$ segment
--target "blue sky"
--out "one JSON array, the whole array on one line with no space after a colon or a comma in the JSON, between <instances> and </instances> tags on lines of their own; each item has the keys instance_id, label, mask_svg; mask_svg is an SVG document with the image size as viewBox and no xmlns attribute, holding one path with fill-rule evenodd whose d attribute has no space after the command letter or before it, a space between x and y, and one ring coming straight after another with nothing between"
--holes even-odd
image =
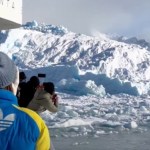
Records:
<instances>
[{"instance_id":1,"label":"blue sky","mask_svg":"<svg viewBox=\"0 0 150 150\"><path fill-rule=\"evenodd\" d=\"M149 18L150 10L150 0L31 0L24 0L23 3L23 23L34 20L38 21L40 23L52 24L57 25L62 25L68 28L68 30L79 33L83 33L89 35L95 34L95 31L103 33L116 34L123 35L129 37L136 36L141 38L150 39L150 16Z\"/></svg>"}]
</instances>

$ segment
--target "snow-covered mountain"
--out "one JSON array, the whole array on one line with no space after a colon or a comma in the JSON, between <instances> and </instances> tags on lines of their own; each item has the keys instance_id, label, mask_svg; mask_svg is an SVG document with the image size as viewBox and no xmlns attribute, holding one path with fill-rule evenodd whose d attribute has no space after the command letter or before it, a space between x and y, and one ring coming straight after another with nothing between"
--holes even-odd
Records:
<instances>
[{"instance_id":1,"label":"snow-covered mountain","mask_svg":"<svg viewBox=\"0 0 150 150\"><path fill-rule=\"evenodd\" d=\"M48 111L46 111L40 114L50 129L51 131L51 136L56 138L62 136L63 138L84 137L86 136L99 138L103 134L115 134L121 132L132 130L136 132L144 132L149 129L150 111L150 64L150 52L148 48L133 41L127 42L125 38L113 40L110 36L102 34L98 34L98 36L88 36L81 34L77 34L69 31L65 28L61 26L38 24L35 20L34 22L30 22L18 29L0 32L0 50L8 54L12 58L19 68L21 70L25 71L28 78L39 73L45 73L46 77L45 81L51 81L55 83L56 87L56 92L59 98L59 110L57 113L53 114ZM76 146L75 149L79 149Z\"/></svg>"},{"instance_id":2,"label":"snow-covered mountain","mask_svg":"<svg viewBox=\"0 0 150 150\"><path fill-rule=\"evenodd\" d=\"M47 77L46 80L55 82L59 90L65 92L74 91L76 95L77 93L83 95L86 93L103 95L106 93L112 94L125 93L133 95L149 95L150 91L150 52L147 47L136 43L121 39L122 40L113 40L105 36L100 36L96 37L88 36L81 34L77 34L69 31L65 28L61 26L39 24L35 21L28 23L21 28L7 31L0 31L0 49L9 55L16 63L20 70L25 70L28 76L37 74L39 72L46 73ZM81 91L81 85L84 88Z\"/></svg>"},{"instance_id":3,"label":"snow-covered mountain","mask_svg":"<svg viewBox=\"0 0 150 150\"><path fill-rule=\"evenodd\" d=\"M147 49L150 50L150 43L143 39L139 39L135 37L127 38L128 37L119 36L115 36L117 37L112 37L112 39L114 39L120 42L123 42L129 44L135 44Z\"/></svg>"}]
</instances>

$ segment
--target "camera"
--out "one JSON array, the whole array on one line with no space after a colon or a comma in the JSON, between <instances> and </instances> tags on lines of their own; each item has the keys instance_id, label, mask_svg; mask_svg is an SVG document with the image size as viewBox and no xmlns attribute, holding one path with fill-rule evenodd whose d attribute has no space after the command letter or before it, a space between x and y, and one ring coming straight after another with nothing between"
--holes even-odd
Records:
<instances>
[{"instance_id":1,"label":"camera","mask_svg":"<svg viewBox=\"0 0 150 150\"><path fill-rule=\"evenodd\" d=\"M38 77L43 78L47 77L46 76L46 74L38 73Z\"/></svg>"}]
</instances>

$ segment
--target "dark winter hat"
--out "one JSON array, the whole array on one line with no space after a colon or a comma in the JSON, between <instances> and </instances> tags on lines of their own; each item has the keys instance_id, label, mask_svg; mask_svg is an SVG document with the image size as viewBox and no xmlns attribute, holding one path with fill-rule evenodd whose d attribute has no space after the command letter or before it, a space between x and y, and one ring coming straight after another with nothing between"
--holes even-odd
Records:
<instances>
[{"instance_id":1,"label":"dark winter hat","mask_svg":"<svg viewBox=\"0 0 150 150\"><path fill-rule=\"evenodd\" d=\"M30 79L30 83L35 87L39 86L40 82L38 77L36 76L32 76Z\"/></svg>"},{"instance_id":2,"label":"dark winter hat","mask_svg":"<svg viewBox=\"0 0 150 150\"><path fill-rule=\"evenodd\" d=\"M24 72L20 72L19 75L19 79L22 80L26 79L26 76Z\"/></svg>"},{"instance_id":3,"label":"dark winter hat","mask_svg":"<svg viewBox=\"0 0 150 150\"><path fill-rule=\"evenodd\" d=\"M2 52L0 52L0 88L3 88L11 84L12 83L14 83L17 75L17 68L13 61L4 53Z\"/></svg>"},{"instance_id":4,"label":"dark winter hat","mask_svg":"<svg viewBox=\"0 0 150 150\"><path fill-rule=\"evenodd\" d=\"M45 82L43 83L44 89L45 91L51 94L53 94L54 90L55 92L55 87L53 83L51 82Z\"/></svg>"}]
</instances>

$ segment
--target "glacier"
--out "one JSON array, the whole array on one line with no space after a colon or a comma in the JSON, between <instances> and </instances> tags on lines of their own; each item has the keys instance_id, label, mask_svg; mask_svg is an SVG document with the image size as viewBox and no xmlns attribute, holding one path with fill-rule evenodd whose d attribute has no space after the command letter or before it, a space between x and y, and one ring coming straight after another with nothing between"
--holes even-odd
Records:
<instances>
[{"instance_id":1,"label":"glacier","mask_svg":"<svg viewBox=\"0 0 150 150\"><path fill-rule=\"evenodd\" d=\"M49 81L54 82L59 98L60 107L58 112L54 114L47 111L40 114L50 129L52 137L56 138L61 136L66 138L84 136L91 136L96 138L102 135L122 132L132 130L136 132L144 132L149 128L150 114L150 52L148 46L142 46L141 43L132 39L130 42L126 39L119 40L103 34L99 34L99 36L89 36L79 33L72 32L62 26L40 24L35 21L29 22L18 29L9 30L0 32L0 49L11 57L20 70L25 72L28 80L32 75L36 75L39 73L45 73L46 75L45 81Z\"/></svg>"},{"instance_id":2,"label":"glacier","mask_svg":"<svg viewBox=\"0 0 150 150\"><path fill-rule=\"evenodd\" d=\"M91 80L95 82L96 86L103 86L107 94L116 94L123 93L132 95L136 96L141 95L149 95L150 91L150 52L147 46L141 46L140 42L135 44L135 40L131 39L131 41L123 40L119 43L119 39L114 40L108 36L103 35L95 37L93 36L87 36L83 34L79 34L68 31L65 27L52 25L39 24L35 21L29 22L21 28L7 31L1 31L0 36L0 44L1 50L8 54L14 61L16 63L20 70L24 70L27 74L29 76L36 74L38 72L43 72L49 75L46 80L51 80L57 84L61 80L70 78L77 79L81 82L85 80ZM64 71L68 73L63 73L63 68L66 71ZM61 74L57 73L61 71Z\"/></svg>"}]
</instances>

